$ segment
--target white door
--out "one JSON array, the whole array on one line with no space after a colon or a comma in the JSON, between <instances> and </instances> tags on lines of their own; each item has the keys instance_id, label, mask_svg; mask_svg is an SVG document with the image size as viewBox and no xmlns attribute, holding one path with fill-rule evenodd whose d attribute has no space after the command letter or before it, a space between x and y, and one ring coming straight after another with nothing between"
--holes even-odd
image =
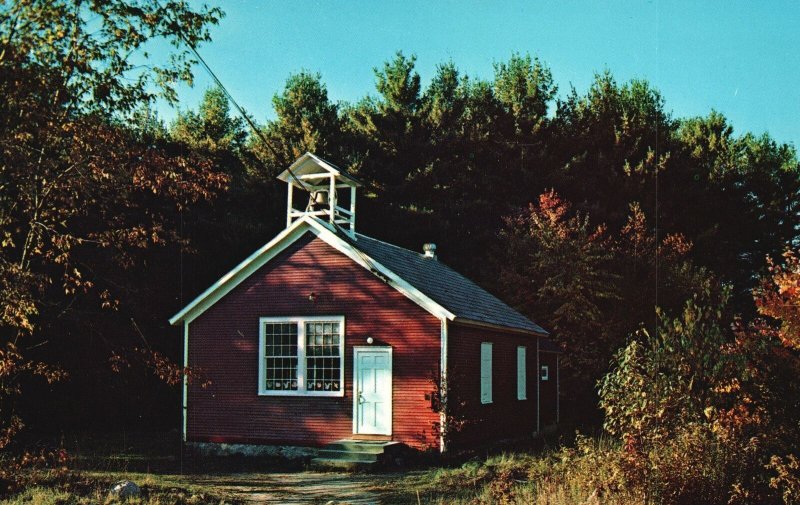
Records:
<instances>
[{"instance_id":1,"label":"white door","mask_svg":"<svg viewBox=\"0 0 800 505\"><path fill-rule=\"evenodd\" d=\"M385 348L367 347L363 348L355 347L354 352L354 434L368 434L391 435L392 431L392 359L391 348Z\"/></svg>"}]
</instances>

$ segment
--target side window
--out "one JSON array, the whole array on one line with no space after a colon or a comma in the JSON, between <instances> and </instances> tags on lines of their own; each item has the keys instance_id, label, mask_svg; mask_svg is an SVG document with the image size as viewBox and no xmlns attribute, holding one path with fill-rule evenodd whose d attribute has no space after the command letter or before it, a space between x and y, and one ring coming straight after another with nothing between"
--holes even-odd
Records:
<instances>
[{"instance_id":1,"label":"side window","mask_svg":"<svg viewBox=\"0 0 800 505\"><path fill-rule=\"evenodd\" d=\"M486 404L492 403L492 343L481 343L480 368L481 402L481 403Z\"/></svg>"},{"instance_id":2,"label":"side window","mask_svg":"<svg viewBox=\"0 0 800 505\"><path fill-rule=\"evenodd\" d=\"M517 348L517 400L527 400L527 384L526 361L526 347L522 346Z\"/></svg>"},{"instance_id":3,"label":"side window","mask_svg":"<svg viewBox=\"0 0 800 505\"><path fill-rule=\"evenodd\" d=\"M541 381L548 381L549 379L549 366L547 365L541 365L541 373L540 378L541 376Z\"/></svg>"}]
</instances>

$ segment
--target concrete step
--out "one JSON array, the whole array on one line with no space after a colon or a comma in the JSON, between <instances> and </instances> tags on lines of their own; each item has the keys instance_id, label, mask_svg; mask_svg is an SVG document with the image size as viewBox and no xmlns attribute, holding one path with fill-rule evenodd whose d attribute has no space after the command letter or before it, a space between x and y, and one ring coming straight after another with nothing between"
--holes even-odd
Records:
<instances>
[{"instance_id":1,"label":"concrete step","mask_svg":"<svg viewBox=\"0 0 800 505\"><path fill-rule=\"evenodd\" d=\"M329 444L319 450L318 456L311 461L312 466L324 468L331 468L357 470L367 470L381 465L387 462L391 462L394 455L401 451L404 445L394 441L365 441L344 439Z\"/></svg>"},{"instance_id":2,"label":"concrete step","mask_svg":"<svg viewBox=\"0 0 800 505\"><path fill-rule=\"evenodd\" d=\"M330 469L354 471L370 470L376 467L377 463L373 461L363 461L347 460L324 458L315 458L311 460L311 467L319 469Z\"/></svg>"},{"instance_id":3,"label":"concrete step","mask_svg":"<svg viewBox=\"0 0 800 505\"><path fill-rule=\"evenodd\" d=\"M327 445L322 449L327 450L348 451L365 453L380 454L386 452L399 443L391 441L387 442L359 441L347 440L341 440Z\"/></svg>"},{"instance_id":4,"label":"concrete step","mask_svg":"<svg viewBox=\"0 0 800 505\"><path fill-rule=\"evenodd\" d=\"M326 448L320 449L318 456L319 458L366 462L377 462L384 452L370 452L334 450Z\"/></svg>"}]
</instances>

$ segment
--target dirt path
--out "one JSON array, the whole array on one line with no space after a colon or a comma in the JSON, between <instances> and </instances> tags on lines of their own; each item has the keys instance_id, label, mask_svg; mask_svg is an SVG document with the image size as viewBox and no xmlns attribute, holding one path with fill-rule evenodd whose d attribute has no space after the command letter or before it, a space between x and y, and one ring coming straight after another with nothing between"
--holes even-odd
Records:
<instances>
[{"instance_id":1,"label":"dirt path","mask_svg":"<svg viewBox=\"0 0 800 505\"><path fill-rule=\"evenodd\" d=\"M386 474L374 475L324 472L279 473L235 474L221 476L198 476L191 479L192 483L210 487L234 498L250 503L283 504L287 505L306 504L341 505L346 504L361 505L382 504L382 495L378 489L388 481L400 478L403 474Z\"/></svg>"}]
</instances>

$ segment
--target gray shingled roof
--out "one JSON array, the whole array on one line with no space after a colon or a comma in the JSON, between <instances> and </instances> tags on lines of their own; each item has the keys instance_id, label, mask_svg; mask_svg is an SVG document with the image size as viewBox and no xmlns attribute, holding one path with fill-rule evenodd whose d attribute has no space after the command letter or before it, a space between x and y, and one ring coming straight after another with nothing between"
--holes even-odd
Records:
<instances>
[{"instance_id":1,"label":"gray shingled roof","mask_svg":"<svg viewBox=\"0 0 800 505\"><path fill-rule=\"evenodd\" d=\"M518 312L473 282L436 259L426 257L422 254L389 244L358 233L356 241L348 241L355 247L399 276L404 280L459 318L517 329L530 331L546 335L547 331Z\"/></svg>"}]
</instances>

